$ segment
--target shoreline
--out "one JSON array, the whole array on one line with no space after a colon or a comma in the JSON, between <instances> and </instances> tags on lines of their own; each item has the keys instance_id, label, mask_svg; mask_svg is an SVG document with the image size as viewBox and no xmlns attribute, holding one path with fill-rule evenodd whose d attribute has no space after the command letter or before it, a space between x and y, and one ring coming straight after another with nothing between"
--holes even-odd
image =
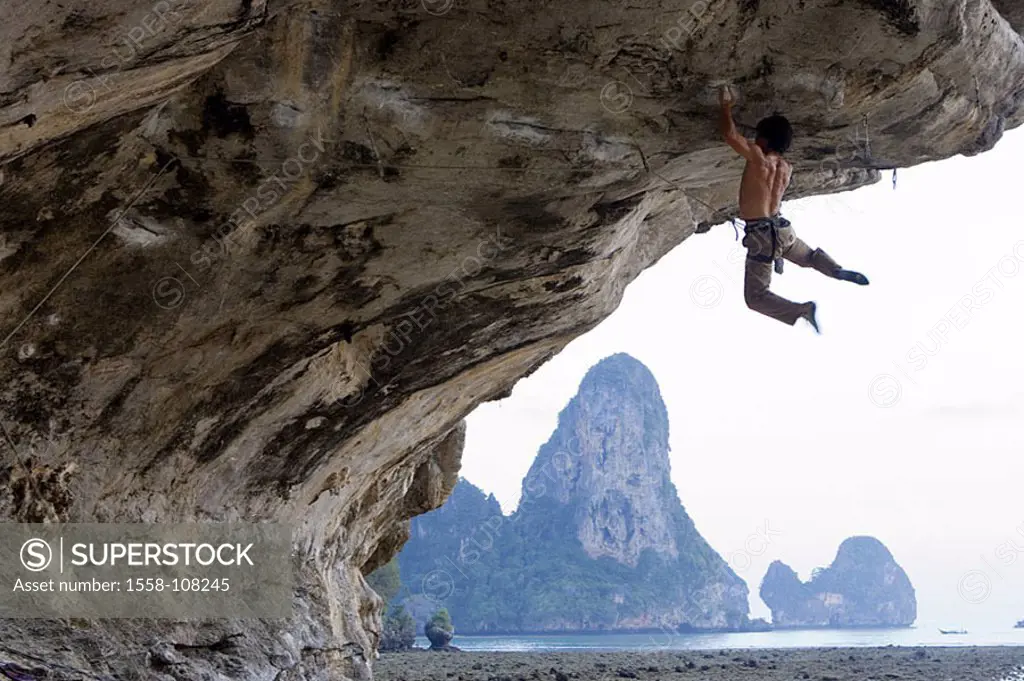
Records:
<instances>
[{"instance_id":1,"label":"shoreline","mask_svg":"<svg viewBox=\"0 0 1024 681\"><path fill-rule=\"evenodd\" d=\"M585 636L599 637L613 635L697 635L778 632L823 631L899 631L919 628L913 624L908 625L860 625L838 626L775 626L769 625L763 628L753 628L666 629L652 628L648 629L566 630L510 631L465 632L458 631L456 635L474 638L498 637ZM424 635L418 632L417 636Z\"/></svg>"},{"instance_id":2,"label":"shoreline","mask_svg":"<svg viewBox=\"0 0 1024 681\"><path fill-rule=\"evenodd\" d=\"M971 630L967 635L942 635L932 622L919 626L894 628L882 627L783 629L755 632L704 632L680 633L664 631L599 634L592 632L506 635L502 634L468 634L458 631L450 644L466 651L481 652L601 652L713 650L724 649L788 649L849 647L853 648L910 647L1024 647L1024 632L1020 629L987 629ZM415 646L427 648L430 643L421 635L417 635Z\"/></svg>"},{"instance_id":3,"label":"shoreline","mask_svg":"<svg viewBox=\"0 0 1024 681\"><path fill-rule=\"evenodd\" d=\"M940 678L960 681L1024 681L1024 646L948 647L932 646L888 647L785 648L613 652L433 652L425 650L399 653L383 653L374 664L374 676L379 681L617 681L624 678L651 681L731 681L738 679L765 681L861 681L884 679L904 681L935 681Z\"/></svg>"}]
</instances>

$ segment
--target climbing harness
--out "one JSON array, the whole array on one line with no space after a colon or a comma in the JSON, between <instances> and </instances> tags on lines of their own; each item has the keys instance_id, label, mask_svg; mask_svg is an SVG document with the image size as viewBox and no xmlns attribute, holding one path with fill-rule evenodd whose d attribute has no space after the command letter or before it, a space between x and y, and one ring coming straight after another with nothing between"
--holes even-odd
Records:
<instances>
[{"instance_id":1,"label":"climbing harness","mask_svg":"<svg viewBox=\"0 0 1024 681\"><path fill-rule=\"evenodd\" d=\"M780 215L776 216L746 220L744 230L746 234L743 241L743 245L749 248L751 235L760 240L763 236L766 230L771 233L771 250L770 255L760 255L748 254L748 256L758 262L774 263L774 271L781 275L783 271L784 259L780 256L776 256L778 248L778 229L790 227L791 223L785 218Z\"/></svg>"}]
</instances>

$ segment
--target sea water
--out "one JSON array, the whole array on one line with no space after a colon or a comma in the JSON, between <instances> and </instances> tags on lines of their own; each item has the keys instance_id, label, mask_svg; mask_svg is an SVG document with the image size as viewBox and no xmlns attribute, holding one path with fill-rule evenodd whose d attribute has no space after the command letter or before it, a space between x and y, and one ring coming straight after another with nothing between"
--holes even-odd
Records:
<instances>
[{"instance_id":1,"label":"sea water","mask_svg":"<svg viewBox=\"0 0 1024 681\"><path fill-rule=\"evenodd\" d=\"M1024 629L1002 628L972 629L965 635L942 635L936 626L919 625L915 627L894 629L828 629L730 633L690 633L582 634L465 636L457 633L451 644L467 651L542 652L564 651L652 651L781 648L880 647L889 646L1024 646ZM416 646L429 648L429 641L418 636Z\"/></svg>"}]
</instances>

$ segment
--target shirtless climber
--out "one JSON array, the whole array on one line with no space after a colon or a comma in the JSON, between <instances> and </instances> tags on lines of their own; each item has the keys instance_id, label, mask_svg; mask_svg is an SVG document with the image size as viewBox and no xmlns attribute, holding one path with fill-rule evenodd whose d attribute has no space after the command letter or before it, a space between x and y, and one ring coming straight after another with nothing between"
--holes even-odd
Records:
<instances>
[{"instance_id":1,"label":"shirtless climber","mask_svg":"<svg viewBox=\"0 0 1024 681\"><path fill-rule=\"evenodd\" d=\"M747 161L742 178L739 196L739 214L746 224L743 244L747 249L744 293L746 304L751 309L791 325L799 319L806 319L819 334L815 302L794 303L769 291L773 267L781 275L783 258L803 267L812 267L827 276L865 286L870 282L863 274L843 269L821 249L812 249L795 235L788 221L779 214L782 198L791 180L792 166L781 156L789 149L792 139L792 127L786 118L776 115L761 120L757 125L755 142L751 143L737 132L732 116L733 96L729 86L724 86L720 92L721 115L720 128L728 144Z\"/></svg>"}]
</instances>

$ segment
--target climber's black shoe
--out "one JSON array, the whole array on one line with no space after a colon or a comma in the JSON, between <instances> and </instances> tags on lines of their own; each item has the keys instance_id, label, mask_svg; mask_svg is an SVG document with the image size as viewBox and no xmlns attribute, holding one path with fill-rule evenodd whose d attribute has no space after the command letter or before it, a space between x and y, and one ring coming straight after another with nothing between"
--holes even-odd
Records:
<instances>
[{"instance_id":1,"label":"climber's black shoe","mask_svg":"<svg viewBox=\"0 0 1024 681\"><path fill-rule=\"evenodd\" d=\"M816 303L812 302L808 302L809 308L802 318L807 320L817 334L821 334L821 333L816 316Z\"/></svg>"},{"instance_id":2,"label":"climber's black shoe","mask_svg":"<svg viewBox=\"0 0 1024 681\"><path fill-rule=\"evenodd\" d=\"M859 285L868 285L869 281L866 276L858 272L844 269L837 269L834 276L838 279L855 283Z\"/></svg>"}]
</instances>

